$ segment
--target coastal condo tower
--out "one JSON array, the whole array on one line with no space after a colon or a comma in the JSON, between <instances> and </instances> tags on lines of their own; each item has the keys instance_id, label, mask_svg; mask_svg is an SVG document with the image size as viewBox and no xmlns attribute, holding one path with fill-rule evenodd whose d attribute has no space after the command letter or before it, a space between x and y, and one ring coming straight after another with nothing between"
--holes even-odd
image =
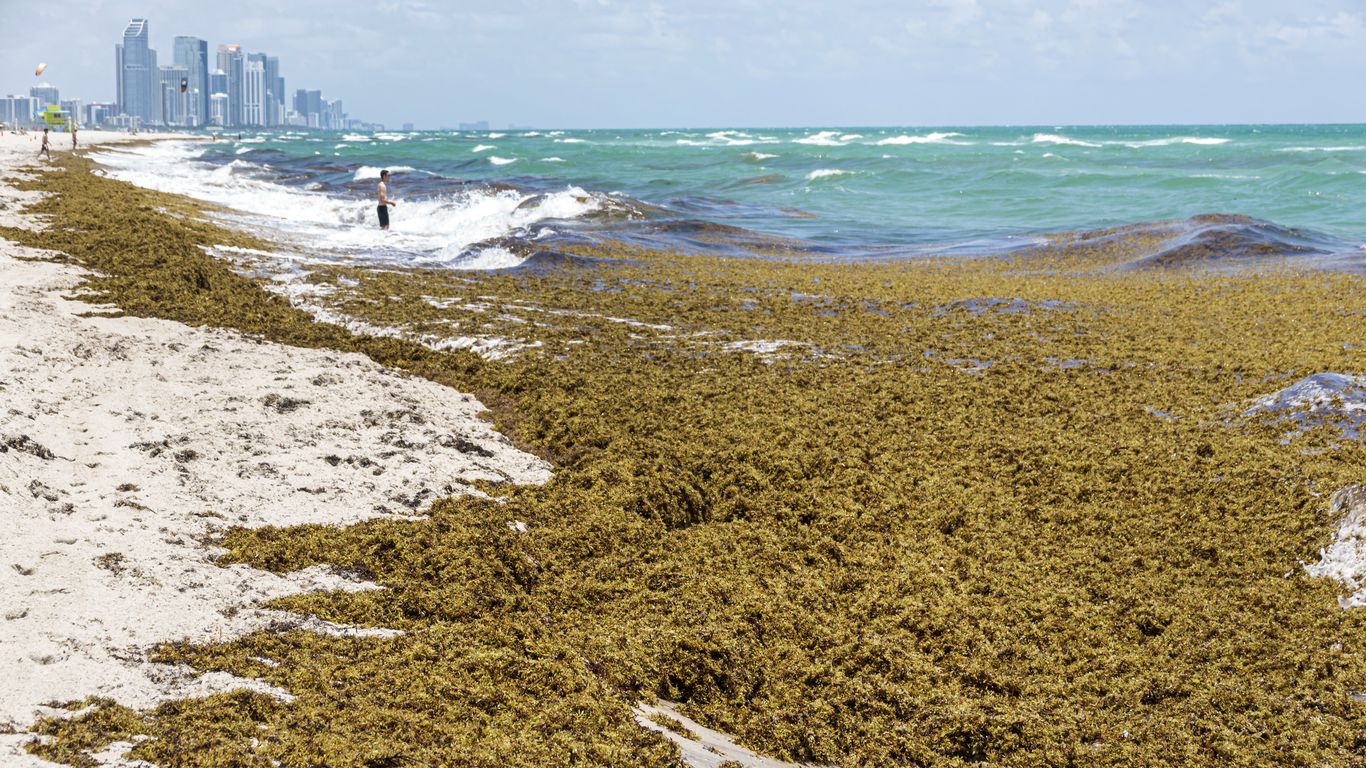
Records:
<instances>
[{"instance_id":1,"label":"coastal condo tower","mask_svg":"<svg viewBox=\"0 0 1366 768\"><path fill-rule=\"evenodd\" d=\"M148 47L148 21L136 18L130 21L124 32L122 43L116 45L117 104L122 114L140 118L144 124L152 124L157 118L156 100L154 100L153 81L156 68L156 52Z\"/></svg>"},{"instance_id":2,"label":"coastal condo tower","mask_svg":"<svg viewBox=\"0 0 1366 768\"><path fill-rule=\"evenodd\" d=\"M174 40L174 65L186 71L188 101L186 110L187 125L202 126L208 124L209 110L209 73L207 52L208 48L205 40L189 36L176 36Z\"/></svg>"},{"instance_id":3,"label":"coastal condo tower","mask_svg":"<svg viewBox=\"0 0 1366 768\"><path fill-rule=\"evenodd\" d=\"M227 112L224 125L231 127L238 127L244 125L244 96L243 89L246 71L246 58L240 46L233 44L220 44L217 49L217 68L226 75Z\"/></svg>"}]
</instances>

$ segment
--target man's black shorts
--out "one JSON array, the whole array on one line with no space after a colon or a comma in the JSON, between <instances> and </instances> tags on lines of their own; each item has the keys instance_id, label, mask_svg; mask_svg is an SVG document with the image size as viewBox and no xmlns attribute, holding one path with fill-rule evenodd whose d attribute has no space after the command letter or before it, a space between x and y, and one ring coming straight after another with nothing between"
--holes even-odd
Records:
<instances>
[{"instance_id":1,"label":"man's black shorts","mask_svg":"<svg viewBox=\"0 0 1366 768\"><path fill-rule=\"evenodd\" d=\"M389 224L388 206L384 205L377 206L379 222L381 227L387 227Z\"/></svg>"}]
</instances>

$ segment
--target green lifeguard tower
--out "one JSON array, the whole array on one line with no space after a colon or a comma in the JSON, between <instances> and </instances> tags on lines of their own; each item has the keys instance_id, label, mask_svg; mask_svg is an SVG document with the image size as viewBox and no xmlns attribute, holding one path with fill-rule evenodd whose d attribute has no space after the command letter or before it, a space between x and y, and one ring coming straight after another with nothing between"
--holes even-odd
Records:
<instances>
[{"instance_id":1,"label":"green lifeguard tower","mask_svg":"<svg viewBox=\"0 0 1366 768\"><path fill-rule=\"evenodd\" d=\"M39 117L43 126L49 128L56 130L66 130L70 122L70 118L69 114L58 106L53 105L47 107L39 113Z\"/></svg>"}]
</instances>

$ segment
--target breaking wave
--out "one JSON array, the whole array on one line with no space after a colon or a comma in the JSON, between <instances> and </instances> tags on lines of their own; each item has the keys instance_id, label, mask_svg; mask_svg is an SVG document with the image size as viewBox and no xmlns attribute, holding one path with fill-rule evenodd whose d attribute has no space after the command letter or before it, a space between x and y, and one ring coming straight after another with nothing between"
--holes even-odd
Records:
<instances>
[{"instance_id":1,"label":"breaking wave","mask_svg":"<svg viewBox=\"0 0 1366 768\"><path fill-rule=\"evenodd\" d=\"M902 135L886 138L873 143L877 146L924 144L941 144L970 145L974 142L954 141L954 138L963 136L963 134L954 132L935 132L923 136L907 135Z\"/></svg>"},{"instance_id":2,"label":"breaking wave","mask_svg":"<svg viewBox=\"0 0 1366 768\"><path fill-rule=\"evenodd\" d=\"M1067 146L1076 146L1090 148L1101 148L1103 144L1074 139L1066 136L1053 134L1035 134L1031 140L1032 143L1039 144L1047 144Z\"/></svg>"},{"instance_id":3,"label":"breaking wave","mask_svg":"<svg viewBox=\"0 0 1366 768\"><path fill-rule=\"evenodd\" d=\"M373 199L337 196L276 183L270 169L238 159L217 167L199 160L203 148L190 143L160 142L149 146L96 155L109 176L145 187L221 204L266 233L277 231L283 241L327 253L420 263L431 262L476 269L478 264L498 264L483 268L506 268L510 258L490 252L482 260L469 257L477 245L501 238L532 235L538 224L585 217L614 204L609 198L572 186L539 195L505 187L475 186L419 199L403 200L402 183L395 185L396 206L392 209L393 229L387 232L378 229ZM380 169L362 165L352 174L355 181L377 178ZM412 172L411 167L393 166L391 172Z\"/></svg>"},{"instance_id":4,"label":"breaking wave","mask_svg":"<svg viewBox=\"0 0 1366 768\"><path fill-rule=\"evenodd\" d=\"M853 172L839 169L818 169L810 172L806 177L808 181L813 181L821 179L847 175L851 175Z\"/></svg>"}]
</instances>

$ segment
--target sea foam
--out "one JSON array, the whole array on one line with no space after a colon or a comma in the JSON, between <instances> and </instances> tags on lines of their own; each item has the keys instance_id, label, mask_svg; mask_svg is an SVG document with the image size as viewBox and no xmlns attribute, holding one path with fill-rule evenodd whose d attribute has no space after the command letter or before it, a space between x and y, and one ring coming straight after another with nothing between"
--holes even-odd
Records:
<instances>
[{"instance_id":1,"label":"sea foam","mask_svg":"<svg viewBox=\"0 0 1366 768\"><path fill-rule=\"evenodd\" d=\"M1035 134L1032 139L1032 143L1087 147L1088 148L1099 148L1103 146L1101 144L1074 139L1066 136L1051 134Z\"/></svg>"},{"instance_id":2,"label":"sea foam","mask_svg":"<svg viewBox=\"0 0 1366 768\"><path fill-rule=\"evenodd\" d=\"M793 143L798 144L821 146L842 146L846 143L840 139L841 133L838 131L822 131L815 134L798 139L793 140Z\"/></svg>"},{"instance_id":3,"label":"sea foam","mask_svg":"<svg viewBox=\"0 0 1366 768\"><path fill-rule=\"evenodd\" d=\"M359 181L369 179L379 179L382 168L367 166L362 166L356 170L353 176L353 181ZM413 172L417 170L415 168L407 166L391 166L386 168L392 173Z\"/></svg>"},{"instance_id":4,"label":"sea foam","mask_svg":"<svg viewBox=\"0 0 1366 768\"><path fill-rule=\"evenodd\" d=\"M1351 152L1366 151L1366 146L1353 145L1351 146L1323 146L1319 147L1297 146L1278 149L1278 152L1298 153L1317 152Z\"/></svg>"},{"instance_id":5,"label":"sea foam","mask_svg":"<svg viewBox=\"0 0 1366 768\"><path fill-rule=\"evenodd\" d=\"M372 197L340 197L278 184L264 177L259 166L239 160L218 167L199 161L206 148L198 143L168 141L95 156L110 176L140 186L217 203L235 211L231 216L254 227L266 226L305 246L304 251L324 260L340 254L370 259L443 264L459 261L464 268L496 268L509 265L506 257L490 252L485 259L469 259L469 248L481 242L526 232L543 222L577 218L601 209L604 198L574 186L536 196L512 189L471 189L427 199L404 201L401 181L390 192L400 203L392 210L393 228L386 232L377 227ZM376 178L380 169L367 166L354 172L357 179ZM391 170L412 170L404 166L392 166Z\"/></svg>"},{"instance_id":6,"label":"sea foam","mask_svg":"<svg viewBox=\"0 0 1366 768\"><path fill-rule=\"evenodd\" d=\"M1162 147L1182 144L1191 145L1214 146L1230 143L1231 139L1216 137L1173 137L1167 138L1139 141L1125 142L1106 142L1113 144L1121 144L1130 148Z\"/></svg>"},{"instance_id":7,"label":"sea foam","mask_svg":"<svg viewBox=\"0 0 1366 768\"><path fill-rule=\"evenodd\" d=\"M909 135L902 135L886 138L873 143L877 146L927 144L947 144L968 145L973 142L966 142L952 141L953 138L962 137L964 134L953 132L934 132L923 136Z\"/></svg>"}]
</instances>

